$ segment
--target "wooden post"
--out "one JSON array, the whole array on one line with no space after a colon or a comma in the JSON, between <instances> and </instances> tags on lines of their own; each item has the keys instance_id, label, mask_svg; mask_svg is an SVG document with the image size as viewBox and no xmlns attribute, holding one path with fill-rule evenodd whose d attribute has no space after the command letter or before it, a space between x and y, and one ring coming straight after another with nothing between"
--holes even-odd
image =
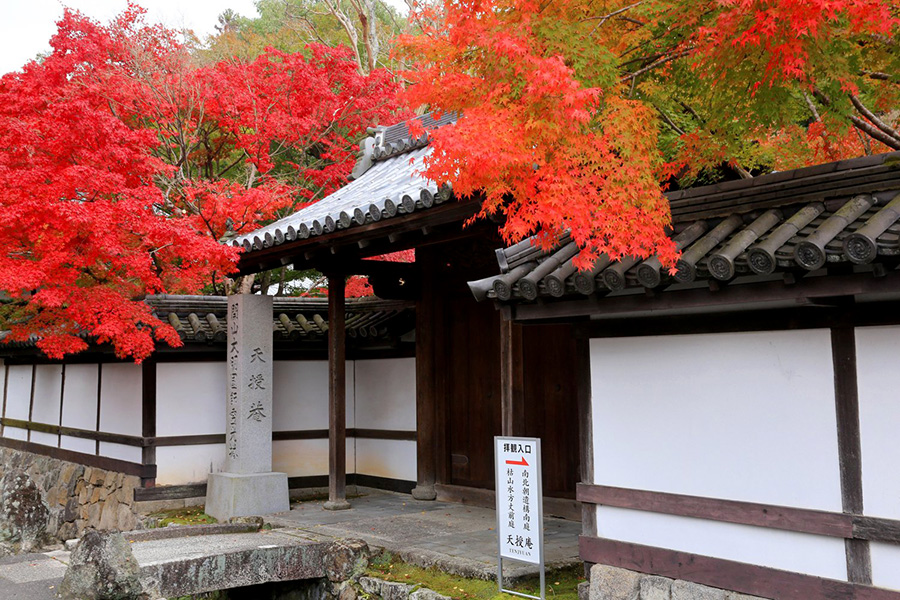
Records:
<instances>
[{"instance_id":1,"label":"wooden post","mask_svg":"<svg viewBox=\"0 0 900 600\"><path fill-rule=\"evenodd\" d=\"M142 437L155 439L152 445L142 447L142 464L146 466L151 465L156 466L156 448L155 444L157 412L157 364L155 360L149 359L142 363ZM141 479L141 487L155 487L155 479Z\"/></svg>"},{"instance_id":2,"label":"wooden post","mask_svg":"<svg viewBox=\"0 0 900 600\"><path fill-rule=\"evenodd\" d=\"M525 434L524 429L525 416L524 405L524 369L523 338L522 325L503 318L500 323L501 351L501 405L502 435L507 436L521 436Z\"/></svg>"},{"instance_id":3,"label":"wooden post","mask_svg":"<svg viewBox=\"0 0 900 600\"><path fill-rule=\"evenodd\" d=\"M593 428L592 389L589 339L579 336L575 341L577 363L576 368L576 388L578 411L579 429L580 465L580 481L584 484L594 484ZM582 503L582 535L588 537L597 537L597 505ZM590 570L593 563L584 562L584 576L590 579Z\"/></svg>"},{"instance_id":4,"label":"wooden post","mask_svg":"<svg viewBox=\"0 0 900 600\"><path fill-rule=\"evenodd\" d=\"M328 312L329 384L329 500L323 505L326 510L341 510L351 508L346 499L346 417L345 308L345 281L343 275L331 273L328 277Z\"/></svg>"},{"instance_id":5,"label":"wooden post","mask_svg":"<svg viewBox=\"0 0 900 600\"><path fill-rule=\"evenodd\" d=\"M863 515L863 500L861 444L857 374L855 331L852 325L843 323L831 329L831 335L834 371L838 445L843 512L858 515ZM868 540L846 539L845 544L848 578L851 582L872 585L872 572L870 546Z\"/></svg>"},{"instance_id":6,"label":"wooden post","mask_svg":"<svg viewBox=\"0 0 900 600\"><path fill-rule=\"evenodd\" d=\"M416 397L417 485L412 491L412 496L418 500L430 501L436 498L435 485L436 481L435 438L436 415L435 354L435 315L434 270L433 265L421 265L424 258L432 254L417 250L417 261L422 282L422 293L416 305Z\"/></svg>"}]
</instances>

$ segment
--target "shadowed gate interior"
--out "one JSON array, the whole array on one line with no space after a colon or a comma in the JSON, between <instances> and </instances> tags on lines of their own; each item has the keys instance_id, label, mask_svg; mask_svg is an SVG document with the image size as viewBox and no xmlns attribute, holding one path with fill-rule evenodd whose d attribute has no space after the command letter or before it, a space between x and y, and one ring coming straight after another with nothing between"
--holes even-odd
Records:
<instances>
[{"instance_id":1,"label":"shadowed gate interior","mask_svg":"<svg viewBox=\"0 0 900 600\"><path fill-rule=\"evenodd\" d=\"M500 434L542 438L544 496L573 499L579 475L579 448L576 388L576 341L570 324L514 326L513 344L504 349L502 339L510 325L502 323L501 313L488 303L476 303L465 282L496 273L495 248L500 246L499 240L470 237L443 244L417 248L417 262L421 268L423 297L417 307L420 329L427 326L431 333L417 338L419 367L432 371L435 414L435 466L437 483L454 487L450 499L486 505L487 497L478 490L494 489L493 437ZM511 353L508 364L512 366L512 399L504 405L502 385L504 353ZM507 426L504 431L504 409Z\"/></svg>"}]
</instances>

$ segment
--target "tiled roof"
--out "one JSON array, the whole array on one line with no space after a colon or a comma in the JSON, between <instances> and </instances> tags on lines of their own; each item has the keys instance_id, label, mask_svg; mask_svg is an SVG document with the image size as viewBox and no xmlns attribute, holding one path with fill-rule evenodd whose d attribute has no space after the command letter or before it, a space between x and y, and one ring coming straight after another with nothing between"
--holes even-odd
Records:
<instances>
[{"instance_id":1,"label":"tiled roof","mask_svg":"<svg viewBox=\"0 0 900 600\"><path fill-rule=\"evenodd\" d=\"M183 340L192 342L223 343L227 340L227 296L152 295L145 299L157 317L173 326ZM346 300L345 327L347 336L354 340L373 342L389 342L414 329L414 303L361 298ZM273 330L276 342L305 343L325 343L328 329L328 299L314 298L274 297L273 302ZM33 334L27 341L0 344L0 356L8 349L34 348L39 338ZM90 342L91 336L82 333L81 337ZM0 332L1 341L9 332Z\"/></svg>"},{"instance_id":2,"label":"tiled roof","mask_svg":"<svg viewBox=\"0 0 900 600\"><path fill-rule=\"evenodd\" d=\"M156 295L148 297L146 301L153 307L156 316L172 325L185 341L224 342L226 338L227 310L227 297L199 296ZM413 304L407 302L366 299L348 299L346 303L345 326L348 338L377 340L401 335L414 328ZM273 329L276 341L309 341L324 340L328 330L328 299L314 298L274 297L273 302Z\"/></svg>"},{"instance_id":3,"label":"tiled roof","mask_svg":"<svg viewBox=\"0 0 900 600\"><path fill-rule=\"evenodd\" d=\"M347 185L317 202L285 218L247 234L239 236L230 243L235 246L243 246L246 252L278 246L286 242L309 238L430 208L451 198L451 189L447 186L440 186L418 175L423 166L423 160L431 151L427 134L416 138L409 135L407 124L403 122L392 126L373 130L374 136L366 139L361 145L360 158L353 173L353 180ZM419 118L426 130L454 122L457 118L452 114L446 114L435 120L430 114Z\"/></svg>"},{"instance_id":4,"label":"tiled roof","mask_svg":"<svg viewBox=\"0 0 900 600\"><path fill-rule=\"evenodd\" d=\"M629 257L616 261L601 256L590 271L577 271L571 261L577 250L575 243L565 238L553 251L543 252L528 240L497 252L502 274L468 284L477 299L491 298L504 302L530 302L541 298L616 293L631 288L653 289L668 285L689 284L701 280L728 281L743 276L758 277L780 272L810 272L837 265L866 265L897 261L900 256L900 185L893 189L823 202L788 203L780 207L748 212L735 212L723 218L701 219L682 225L673 239L683 254L672 277L655 256L644 260Z\"/></svg>"}]
</instances>

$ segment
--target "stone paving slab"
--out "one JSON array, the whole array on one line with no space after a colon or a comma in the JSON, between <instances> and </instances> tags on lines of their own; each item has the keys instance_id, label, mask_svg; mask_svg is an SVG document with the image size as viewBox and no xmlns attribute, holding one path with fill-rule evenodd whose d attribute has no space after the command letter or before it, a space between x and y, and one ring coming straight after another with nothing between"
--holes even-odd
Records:
<instances>
[{"instance_id":1,"label":"stone paving slab","mask_svg":"<svg viewBox=\"0 0 900 600\"><path fill-rule=\"evenodd\" d=\"M68 553L58 551L47 553L37 553L13 556L0 559L0 597L4 600L56 600L58 596L58 590L66 569Z\"/></svg>"},{"instance_id":2,"label":"stone paving slab","mask_svg":"<svg viewBox=\"0 0 900 600\"><path fill-rule=\"evenodd\" d=\"M352 509L332 512L322 509L322 501L308 501L294 506L290 512L267 517L266 521L277 527L297 530L314 539L323 540L330 538L361 538L371 546L383 548L400 556L405 561L425 567L436 566L441 569L464 576L492 579L496 577L497 554L496 519L495 510L452 503L416 501L407 495L373 490L360 498L350 499ZM563 566L581 563L578 554L578 537L581 532L580 523L549 517L544 520L545 562L551 566ZM504 574L513 579L538 573L537 566L504 560Z\"/></svg>"}]
</instances>

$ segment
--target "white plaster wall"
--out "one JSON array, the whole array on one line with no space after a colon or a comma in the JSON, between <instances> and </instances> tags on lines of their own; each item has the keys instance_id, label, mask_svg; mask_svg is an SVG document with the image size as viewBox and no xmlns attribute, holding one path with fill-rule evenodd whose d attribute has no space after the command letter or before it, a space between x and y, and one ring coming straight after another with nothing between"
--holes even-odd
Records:
<instances>
[{"instance_id":1,"label":"white plaster wall","mask_svg":"<svg viewBox=\"0 0 900 600\"><path fill-rule=\"evenodd\" d=\"M329 474L328 461L328 439L314 439L312 440L281 440L273 442L273 470L277 472L285 472L290 477L325 475ZM356 473L356 459L354 451L354 439L346 439L346 473Z\"/></svg>"},{"instance_id":2,"label":"white plaster wall","mask_svg":"<svg viewBox=\"0 0 900 600\"><path fill-rule=\"evenodd\" d=\"M273 370L274 385L273 390L273 429L279 431L328 429L328 361L276 361ZM351 413L351 394L347 393L348 414ZM352 377L352 369L348 368L348 377ZM348 392L352 391L352 387L348 386Z\"/></svg>"},{"instance_id":3,"label":"white plaster wall","mask_svg":"<svg viewBox=\"0 0 900 600\"><path fill-rule=\"evenodd\" d=\"M597 530L601 537L715 557L840 580L847 580L846 561L843 539L675 516L608 507L597 506Z\"/></svg>"},{"instance_id":4,"label":"white plaster wall","mask_svg":"<svg viewBox=\"0 0 900 600\"><path fill-rule=\"evenodd\" d=\"M142 370L140 365L129 363L120 364L104 364L102 368L100 405L100 430L104 432L137 435L141 435L142 403Z\"/></svg>"},{"instance_id":5,"label":"white plaster wall","mask_svg":"<svg viewBox=\"0 0 900 600\"><path fill-rule=\"evenodd\" d=\"M856 332L857 359L861 438L864 511L868 514L900 520L900 475L897 468L900 463L900 446L896 435L900 428L900 404L898 400L895 361L900 354L900 326L858 328ZM900 579L900 562L896 571Z\"/></svg>"},{"instance_id":6,"label":"white plaster wall","mask_svg":"<svg viewBox=\"0 0 900 600\"><path fill-rule=\"evenodd\" d=\"M35 371L34 399L32 413L32 421L45 424L58 425L60 420L60 402L62 391L62 365L37 365ZM36 431L32 431L31 442L56 447L59 443L59 436L52 434Z\"/></svg>"},{"instance_id":7,"label":"white plaster wall","mask_svg":"<svg viewBox=\"0 0 900 600\"><path fill-rule=\"evenodd\" d=\"M414 431L416 427L416 410L415 399L416 391L415 358L399 358L401 359L359 360L355 363L356 386L355 390L356 402L356 421L359 428Z\"/></svg>"},{"instance_id":8,"label":"white plaster wall","mask_svg":"<svg viewBox=\"0 0 900 600\"><path fill-rule=\"evenodd\" d=\"M870 547L872 566L873 585L893 589L900 590L900 546L892 544L875 542L871 542Z\"/></svg>"},{"instance_id":9,"label":"white plaster wall","mask_svg":"<svg viewBox=\"0 0 900 600\"><path fill-rule=\"evenodd\" d=\"M96 364L66 365L66 376L63 394L63 426L96 431L98 368ZM93 454L95 450L95 442L92 440L67 436L61 436L61 448Z\"/></svg>"},{"instance_id":10,"label":"white plaster wall","mask_svg":"<svg viewBox=\"0 0 900 600\"><path fill-rule=\"evenodd\" d=\"M5 417L14 419L27 420L29 416L29 410L32 380L32 365L11 365L9 368L9 378L6 391L6 408Z\"/></svg>"},{"instance_id":11,"label":"white plaster wall","mask_svg":"<svg viewBox=\"0 0 900 600\"><path fill-rule=\"evenodd\" d=\"M142 389L141 366L130 363L104 364L102 369L100 405L100 430L104 432L125 434L137 436L141 434L142 404ZM138 463L142 460L141 448L105 442L100 443L100 455Z\"/></svg>"},{"instance_id":12,"label":"white plaster wall","mask_svg":"<svg viewBox=\"0 0 900 600\"><path fill-rule=\"evenodd\" d=\"M157 364L157 436L220 434L225 432L226 362L163 363Z\"/></svg>"},{"instance_id":13,"label":"white plaster wall","mask_svg":"<svg viewBox=\"0 0 900 600\"><path fill-rule=\"evenodd\" d=\"M596 339L590 343L594 434L595 483L606 485L836 511L841 511L830 336L827 330L793 331Z\"/></svg>"},{"instance_id":14,"label":"white plaster wall","mask_svg":"<svg viewBox=\"0 0 900 600\"><path fill-rule=\"evenodd\" d=\"M366 439L356 438L356 473L410 481L416 481L416 441Z\"/></svg>"},{"instance_id":15,"label":"white plaster wall","mask_svg":"<svg viewBox=\"0 0 900 600\"><path fill-rule=\"evenodd\" d=\"M328 429L328 361L276 361L273 370L274 384L273 393L273 426L276 431ZM346 391L346 428L354 427L354 361L347 361L345 381Z\"/></svg>"},{"instance_id":16,"label":"white plaster wall","mask_svg":"<svg viewBox=\"0 0 900 600\"><path fill-rule=\"evenodd\" d=\"M206 483L209 472L218 472L223 470L225 459L225 444L202 445L171 447L160 447L156 449L158 469L156 484L160 486L167 485L181 485L195 483Z\"/></svg>"},{"instance_id":17,"label":"white plaster wall","mask_svg":"<svg viewBox=\"0 0 900 600\"><path fill-rule=\"evenodd\" d=\"M107 457L138 463L142 463L142 451L140 447L104 442L100 442L100 455Z\"/></svg>"}]
</instances>

